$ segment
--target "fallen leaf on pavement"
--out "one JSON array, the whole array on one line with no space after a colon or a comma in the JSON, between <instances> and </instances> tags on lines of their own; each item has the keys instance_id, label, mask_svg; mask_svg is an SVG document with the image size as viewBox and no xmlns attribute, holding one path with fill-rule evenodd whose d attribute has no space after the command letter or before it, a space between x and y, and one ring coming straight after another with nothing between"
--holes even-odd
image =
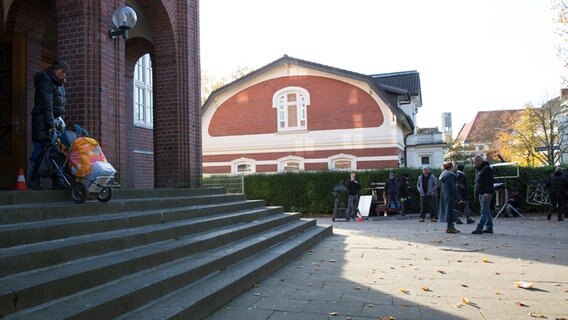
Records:
<instances>
[{"instance_id":1,"label":"fallen leaf on pavement","mask_svg":"<svg viewBox=\"0 0 568 320\"><path fill-rule=\"evenodd\" d=\"M516 305L522 307L528 307L528 305L527 305L522 302L515 302Z\"/></svg>"},{"instance_id":2,"label":"fallen leaf on pavement","mask_svg":"<svg viewBox=\"0 0 568 320\"><path fill-rule=\"evenodd\" d=\"M535 318L547 318L547 316L541 313L529 312L528 316Z\"/></svg>"},{"instance_id":3,"label":"fallen leaf on pavement","mask_svg":"<svg viewBox=\"0 0 568 320\"><path fill-rule=\"evenodd\" d=\"M422 290L426 292L431 291L430 288L429 288L425 286L421 287Z\"/></svg>"},{"instance_id":4,"label":"fallen leaf on pavement","mask_svg":"<svg viewBox=\"0 0 568 320\"><path fill-rule=\"evenodd\" d=\"M485 263L491 263L491 262L488 258L484 258L481 260Z\"/></svg>"},{"instance_id":5,"label":"fallen leaf on pavement","mask_svg":"<svg viewBox=\"0 0 568 320\"><path fill-rule=\"evenodd\" d=\"M337 261L334 259L330 259L329 262L335 263Z\"/></svg>"},{"instance_id":6,"label":"fallen leaf on pavement","mask_svg":"<svg viewBox=\"0 0 568 320\"><path fill-rule=\"evenodd\" d=\"M528 289L535 287L533 286L535 285L531 282L522 281L519 281L515 282L515 287L519 288Z\"/></svg>"},{"instance_id":7,"label":"fallen leaf on pavement","mask_svg":"<svg viewBox=\"0 0 568 320\"><path fill-rule=\"evenodd\" d=\"M437 270L437 272L439 272L441 274L446 274L446 272L442 270Z\"/></svg>"},{"instance_id":8,"label":"fallen leaf on pavement","mask_svg":"<svg viewBox=\"0 0 568 320\"><path fill-rule=\"evenodd\" d=\"M404 288L400 288L400 290L401 292L407 294L411 294L408 292L410 291Z\"/></svg>"},{"instance_id":9,"label":"fallen leaf on pavement","mask_svg":"<svg viewBox=\"0 0 568 320\"><path fill-rule=\"evenodd\" d=\"M462 303L468 305L470 304L470 300L468 298L462 297Z\"/></svg>"},{"instance_id":10,"label":"fallen leaf on pavement","mask_svg":"<svg viewBox=\"0 0 568 320\"><path fill-rule=\"evenodd\" d=\"M331 312L330 311L329 316L336 316L339 314L336 312Z\"/></svg>"},{"instance_id":11,"label":"fallen leaf on pavement","mask_svg":"<svg viewBox=\"0 0 568 320\"><path fill-rule=\"evenodd\" d=\"M386 316L382 318L380 319L382 320L395 320L397 319L393 316Z\"/></svg>"}]
</instances>

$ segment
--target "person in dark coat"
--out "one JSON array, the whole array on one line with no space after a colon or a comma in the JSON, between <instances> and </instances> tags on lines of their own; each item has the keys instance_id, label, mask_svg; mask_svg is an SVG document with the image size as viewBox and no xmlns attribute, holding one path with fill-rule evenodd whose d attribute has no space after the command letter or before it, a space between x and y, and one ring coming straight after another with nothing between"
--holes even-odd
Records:
<instances>
[{"instance_id":1,"label":"person in dark coat","mask_svg":"<svg viewBox=\"0 0 568 320\"><path fill-rule=\"evenodd\" d=\"M558 221L563 221L566 209L566 191L568 188L568 183L565 176L562 171L562 167L556 167L555 171L549 178L547 182L545 183L545 187L548 187L551 201L551 205L547 217L548 220L551 220L552 213L556 210L558 215Z\"/></svg>"},{"instance_id":2,"label":"person in dark coat","mask_svg":"<svg viewBox=\"0 0 568 320\"><path fill-rule=\"evenodd\" d=\"M467 224L471 224L475 222L475 220L471 218L471 210L469 204L470 199L468 192L468 182L467 177L464 172L464 165L461 164L457 165L456 178L456 185L460 194L462 201L457 204L458 210L462 211L465 215ZM456 223L461 225L462 223L458 216Z\"/></svg>"},{"instance_id":3,"label":"person in dark coat","mask_svg":"<svg viewBox=\"0 0 568 320\"><path fill-rule=\"evenodd\" d=\"M518 217L520 212L521 212L521 208L524 203L524 199L523 196L517 188L512 188L508 199L507 202L509 206L506 207L506 214L507 218L509 216Z\"/></svg>"},{"instance_id":4,"label":"person in dark coat","mask_svg":"<svg viewBox=\"0 0 568 320\"><path fill-rule=\"evenodd\" d=\"M396 209L397 213L399 212L398 192L399 190L398 182L395 176L394 172L390 172L389 177L385 183L385 187L384 191L385 195L385 203L387 207L388 208L392 206Z\"/></svg>"},{"instance_id":5,"label":"person in dark coat","mask_svg":"<svg viewBox=\"0 0 568 320\"><path fill-rule=\"evenodd\" d=\"M412 201L410 194L408 190L408 181L409 177L408 173L404 172L402 176L397 179L398 183L398 194L400 198L401 200L402 198L401 205L401 216L405 216L406 213L411 205Z\"/></svg>"},{"instance_id":6,"label":"person in dark coat","mask_svg":"<svg viewBox=\"0 0 568 320\"><path fill-rule=\"evenodd\" d=\"M460 231L455 228L454 223L456 222L457 218L454 208L456 202L462 200L456 184L456 176L453 171L453 163L447 162L442 165L443 171L439 178L441 184L440 191L439 217L438 221L447 223L446 233L459 233Z\"/></svg>"},{"instance_id":7,"label":"person in dark coat","mask_svg":"<svg viewBox=\"0 0 568 320\"><path fill-rule=\"evenodd\" d=\"M40 159L42 154L50 144L52 130L53 131L57 126L62 124L65 113L66 101L66 94L64 86L65 78L68 69L68 65L65 61L57 60L49 67L43 71L36 73L34 77L35 94L34 97L34 107L31 112L32 124L32 139L34 147L30 157L32 164L28 180L29 187L34 190L41 190L40 177L38 171ZM52 178L52 189L65 189L65 184L62 177L56 172Z\"/></svg>"},{"instance_id":8,"label":"person in dark coat","mask_svg":"<svg viewBox=\"0 0 568 320\"><path fill-rule=\"evenodd\" d=\"M356 214L357 210L357 203L359 190L361 189L360 183L356 179L356 172L352 171L350 175L350 179L346 180L344 184L348 190L348 205L346 211L346 221L357 218Z\"/></svg>"},{"instance_id":9,"label":"person in dark coat","mask_svg":"<svg viewBox=\"0 0 568 320\"><path fill-rule=\"evenodd\" d=\"M480 154L474 157L474 164L476 171L474 190L477 195L480 205L480 211L481 217L476 229L472 233L474 234L493 233L493 219L491 215L490 205L494 192L494 175L493 170L489 164Z\"/></svg>"}]
</instances>

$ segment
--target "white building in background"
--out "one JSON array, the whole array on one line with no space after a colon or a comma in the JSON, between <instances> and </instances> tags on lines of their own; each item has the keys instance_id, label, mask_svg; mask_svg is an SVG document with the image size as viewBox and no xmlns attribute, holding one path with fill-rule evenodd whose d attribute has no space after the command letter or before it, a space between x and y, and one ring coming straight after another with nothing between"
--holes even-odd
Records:
<instances>
[{"instance_id":1,"label":"white building in background","mask_svg":"<svg viewBox=\"0 0 568 320\"><path fill-rule=\"evenodd\" d=\"M443 133L439 131L437 127L433 128L420 128L416 129L415 134L409 136L406 141L407 149L407 167L421 167L425 166L434 167L439 167L444 160L444 155L447 145L444 141Z\"/></svg>"}]
</instances>

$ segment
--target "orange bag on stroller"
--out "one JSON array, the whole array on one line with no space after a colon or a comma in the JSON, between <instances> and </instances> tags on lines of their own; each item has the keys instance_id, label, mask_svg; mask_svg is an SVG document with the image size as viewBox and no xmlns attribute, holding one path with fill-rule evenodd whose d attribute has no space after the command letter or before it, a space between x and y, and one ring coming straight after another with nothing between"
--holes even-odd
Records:
<instances>
[{"instance_id":1,"label":"orange bag on stroller","mask_svg":"<svg viewBox=\"0 0 568 320\"><path fill-rule=\"evenodd\" d=\"M87 137L80 137L75 140L70 149L69 158L69 165L74 176L79 178L83 178L89 175L92 166L98 161L107 162L100 146L95 139Z\"/></svg>"}]
</instances>

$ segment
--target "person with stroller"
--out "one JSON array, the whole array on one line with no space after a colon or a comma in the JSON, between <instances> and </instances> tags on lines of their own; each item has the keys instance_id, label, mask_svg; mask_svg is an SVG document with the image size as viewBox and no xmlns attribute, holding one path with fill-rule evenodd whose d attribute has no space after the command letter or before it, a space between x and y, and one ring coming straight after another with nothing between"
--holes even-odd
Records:
<instances>
[{"instance_id":1,"label":"person with stroller","mask_svg":"<svg viewBox=\"0 0 568 320\"><path fill-rule=\"evenodd\" d=\"M357 209L358 193L361 188L360 184L356 179L356 172L352 171L350 174L350 179L346 180L344 184L348 191L348 205L346 211L346 221L357 218Z\"/></svg>"},{"instance_id":2,"label":"person with stroller","mask_svg":"<svg viewBox=\"0 0 568 320\"><path fill-rule=\"evenodd\" d=\"M65 77L69 67L65 61L61 60L56 60L51 66L42 71L35 74L34 79L35 92L34 99L34 107L31 112L32 122L32 139L34 147L30 157L32 164L30 173L28 179L28 184L31 190L42 190L39 172L39 166L42 155L47 149L51 142L51 135L57 126L63 125L63 119L65 114L66 100L66 94L64 86ZM52 190L65 189L66 185L64 180L60 173L56 170L51 177L52 181Z\"/></svg>"}]
</instances>

